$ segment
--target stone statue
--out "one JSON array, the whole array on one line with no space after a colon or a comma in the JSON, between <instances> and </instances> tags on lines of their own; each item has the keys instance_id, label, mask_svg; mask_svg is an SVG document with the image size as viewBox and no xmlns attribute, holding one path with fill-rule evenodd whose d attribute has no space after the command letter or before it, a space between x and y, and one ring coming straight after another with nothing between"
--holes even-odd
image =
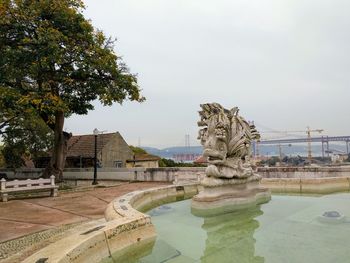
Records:
<instances>
[{"instance_id":1,"label":"stone statue","mask_svg":"<svg viewBox=\"0 0 350 263\"><path fill-rule=\"evenodd\" d=\"M250 125L243 117L239 116L239 111L237 106L230 110L225 109L219 103L212 103L210 104L201 104L202 111L199 112L201 119L198 123L199 126L205 128L200 129L198 138L204 147L204 151L203 155L207 158L209 165L206 174L209 177L224 178L248 178L255 175L251 166L251 144L253 140L258 140L260 136L254 125Z\"/></svg>"},{"instance_id":2,"label":"stone statue","mask_svg":"<svg viewBox=\"0 0 350 263\"><path fill-rule=\"evenodd\" d=\"M216 202L221 199L224 199L227 206L227 197L238 196L241 189L241 194L248 195L254 195L254 202L256 201L255 195L259 192L267 193L266 189L257 187L262 177L255 173L252 167L251 156L251 145L253 140L258 140L260 136L254 125L247 122L244 118L239 115L239 110L236 106L229 111L217 103L200 104L202 110L199 111L200 119L197 126L201 127L198 138L203 146L204 150L203 156L207 158L208 164L205 176L201 183L204 187L204 191L202 192L193 199L193 204L195 205L202 200L207 207L208 200L212 198ZM268 192L265 197L271 198ZM252 191L247 190L249 187Z\"/></svg>"}]
</instances>

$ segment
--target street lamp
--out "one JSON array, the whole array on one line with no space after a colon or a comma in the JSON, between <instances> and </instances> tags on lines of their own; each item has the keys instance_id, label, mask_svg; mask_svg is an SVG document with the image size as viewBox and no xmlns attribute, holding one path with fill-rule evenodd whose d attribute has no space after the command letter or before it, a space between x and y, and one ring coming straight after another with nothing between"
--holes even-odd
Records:
<instances>
[{"instance_id":1,"label":"street lamp","mask_svg":"<svg viewBox=\"0 0 350 263\"><path fill-rule=\"evenodd\" d=\"M93 180L92 185L96 185L98 184L97 179L97 137L99 133L98 129L96 127L93 131L94 137L94 176Z\"/></svg>"}]
</instances>

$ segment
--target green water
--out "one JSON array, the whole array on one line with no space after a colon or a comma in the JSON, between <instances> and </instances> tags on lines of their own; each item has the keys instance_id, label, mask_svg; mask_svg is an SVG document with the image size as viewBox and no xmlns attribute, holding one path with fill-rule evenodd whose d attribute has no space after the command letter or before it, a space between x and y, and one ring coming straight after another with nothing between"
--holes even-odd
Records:
<instances>
[{"instance_id":1,"label":"green water","mask_svg":"<svg viewBox=\"0 0 350 263\"><path fill-rule=\"evenodd\" d=\"M320 197L294 196L273 196L271 202L253 209L207 218L202 218L192 215L190 209L190 200L178 202L161 206L148 212L152 217L152 221L157 230L158 236L154 246L143 252L142 257L138 258L129 258L128 262L153 263L179 263L195 262L212 263L230 262L243 263L249 262L258 263L298 263L305 262L346 263L350 262L350 194L337 194ZM325 220L320 216L327 211L337 211L344 216L341 221L331 219Z\"/></svg>"}]
</instances>

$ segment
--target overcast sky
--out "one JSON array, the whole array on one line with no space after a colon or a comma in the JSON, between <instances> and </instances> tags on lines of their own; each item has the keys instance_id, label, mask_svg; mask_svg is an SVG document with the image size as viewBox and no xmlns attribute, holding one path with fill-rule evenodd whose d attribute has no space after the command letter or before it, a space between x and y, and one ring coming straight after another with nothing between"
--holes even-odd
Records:
<instances>
[{"instance_id":1,"label":"overcast sky","mask_svg":"<svg viewBox=\"0 0 350 263\"><path fill-rule=\"evenodd\" d=\"M307 126L324 130L326 135L350 135L349 106L350 91L349 87L350 77L350 1L346 0L174 0L87 0L86 18L91 19L94 26L104 31L106 35L117 38L116 53L122 57L133 73L137 73L140 86L147 101L143 103L127 102L121 106L103 107L96 103L95 110L84 116L74 116L66 121L65 129L76 134L90 134L95 127L110 132L119 131L129 144L138 145L140 137L141 146L167 147L184 145L185 134L190 134L192 145L196 144L199 103L217 102L228 108L238 106L242 115L248 120L254 120L260 129L272 128L276 130L304 130Z\"/></svg>"}]
</instances>

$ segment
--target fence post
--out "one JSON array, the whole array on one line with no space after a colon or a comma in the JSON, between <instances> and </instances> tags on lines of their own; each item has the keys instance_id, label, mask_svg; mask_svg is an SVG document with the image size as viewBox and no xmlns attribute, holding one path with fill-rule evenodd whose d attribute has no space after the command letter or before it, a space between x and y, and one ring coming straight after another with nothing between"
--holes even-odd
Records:
<instances>
[{"instance_id":1,"label":"fence post","mask_svg":"<svg viewBox=\"0 0 350 263\"><path fill-rule=\"evenodd\" d=\"M54 186L55 184L55 176L53 175L50 176L51 185Z\"/></svg>"},{"instance_id":2,"label":"fence post","mask_svg":"<svg viewBox=\"0 0 350 263\"><path fill-rule=\"evenodd\" d=\"M6 181L3 177L0 181L1 185L0 183L0 190L4 190L6 187Z\"/></svg>"},{"instance_id":3,"label":"fence post","mask_svg":"<svg viewBox=\"0 0 350 263\"><path fill-rule=\"evenodd\" d=\"M6 186L6 181L3 177L0 181L0 190L5 190ZM8 194L6 193L1 193L1 199L3 202L7 202L8 200Z\"/></svg>"},{"instance_id":4,"label":"fence post","mask_svg":"<svg viewBox=\"0 0 350 263\"><path fill-rule=\"evenodd\" d=\"M176 172L175 171L173 184L176 184L174 185L178 184L178 173Z\"/></svg>"},{"instance_id":5,"label":"fence post","mask_svg":"<svg viewBox=\"0 0 350 263\"><path fill-rule=\"evenodd\" d=\"M56 188L52 188L51 191L51 195L52 197L56 197L58 192L57 187ZM55 177L56 176L52 175L50 177L51 182L51 186L55 186Z\"/></svg>"},{"instance_id":6,"label":"fence post","mask_svg":"<svg viewBox=\"0 0 350 263\"><path fill-rule=\"evenodd\" d=\"M197 173L197 182L199 182L200 184L201 180L201 174L199 173Z\"/></svg>"},{"instance_id":7,"label":"fence post","mask_svg":"<svg viewBox=\"0 0 350 263\"><path fill-rule=\"evenodd\" d=\"M26 181L26 185L27 187L31 187L32 185L32 180L31 179L27 179Z\"/></svg>"}]
</instances>

